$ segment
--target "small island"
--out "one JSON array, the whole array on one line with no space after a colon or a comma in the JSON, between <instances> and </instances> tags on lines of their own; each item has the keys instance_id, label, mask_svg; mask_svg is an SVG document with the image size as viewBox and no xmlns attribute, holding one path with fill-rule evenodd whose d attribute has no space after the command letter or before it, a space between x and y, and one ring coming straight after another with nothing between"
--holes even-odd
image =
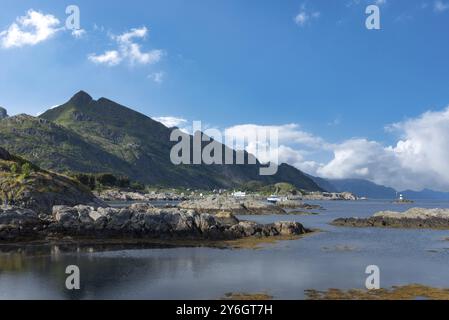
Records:
<instances>
[{"instance_id":1,"label":"small island","mask_svg":"<svg viewBox=\"0 0 449 320\"><path fill-rule=\"evenodd\" d=\"M435 209L413 208L404 212L384 211L379 212L368 218L358 218L354 217L350 218L341 218L334 220L331 224L336 226L355 227L371 227L394 228L421 229L449 229L449 209Z\"/></svg>"}]
</instances>

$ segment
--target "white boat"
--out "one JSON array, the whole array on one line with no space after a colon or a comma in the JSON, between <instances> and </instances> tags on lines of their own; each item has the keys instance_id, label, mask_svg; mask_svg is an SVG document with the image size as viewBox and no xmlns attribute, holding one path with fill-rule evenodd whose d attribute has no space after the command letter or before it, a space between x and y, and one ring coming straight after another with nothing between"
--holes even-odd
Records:
<instances>
[{"instance_id":1,"label":"white boat","mask_svg":"<svg viewBox=\"0 0 449 320\"><path fill-rule=\"evenodd\" d=\"M267 201L271 203L276 203L282 200L277 196L275 195L271 195L271 196L267 198Z\"/></svg>"},{"instance_id":2,"label":"white boat","mask_svg":"<svg viewBox=\"0 0 449 320\"><path fill-rule=\"evenodd\" d=\"M241 192L240 191L232 193L232 196L238 198L242 198L246 197L246 193L245 192Z\"/></svg>"}]
</instances>

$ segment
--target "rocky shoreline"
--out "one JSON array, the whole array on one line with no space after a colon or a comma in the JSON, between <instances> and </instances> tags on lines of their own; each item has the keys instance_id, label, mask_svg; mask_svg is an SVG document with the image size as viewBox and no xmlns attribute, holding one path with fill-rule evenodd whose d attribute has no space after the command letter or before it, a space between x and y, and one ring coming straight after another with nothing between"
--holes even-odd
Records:
<instances>
[{"instance_id":1,"label":"rocky shoreline","mask_svg":"<svg viewBox=\"0 0 449 320\"><path fill-rule=\"evenodd\" d=\"M240 221L231 214L223 214L214 216L206 213L199 213L193 210L177 209L159 209L147 204L134 204L127 208L120 209L103 207L98 208L80 205L75 207L61 206L54 206L52 215L39 215L32 210L13 207L0 209L0 241L5 242L64 239L64 237L71 237L75 238L92 237L97 239L120 238L153 239L217 240L232 240L250 237L268 237L301 235L312 231L295 222L279 222L265 225L247 221Z\"/></svg>"},{"instance_id":2,"label":"rocky shoreline","mask_svg":"<svg viewBox=\"0 0 449 320\"><path fill-rule=\"evenodd\" d=\"M220 212L230 212L236 215L252 215L275 214L285 214L286 212L281 207L253 198L237 199L233 197L221 196L210 196L205 198L185 201L180 203L178 207L182 209L194 210L200 212L212 214L216 214Z\"/></svg>"},{"instance_id":3,"label":"rocky shoreline","mask_svg":"<svg viewBox=\"0 0 449 320\"><path fill-rule=\"evenodd\" d=\"M331 224L336 226L355 227L372 227L393 228L416 229L449 229L449 209L436 209L412 208L402 213L391 211L381 211L368 218L341 218L334 220Z\"/></svg>"},{"instance_id":4,"label":"rocky shoreline","mask_svg":"<svg viewBox=\"0 0 449 320\"><path fill-rule=\"evenodd\" d=\"M124 191L116 190L110 189L112 190L106 190L99 192L94 193L98 198L104 201L141 201L145 202L154 201L184 201L190 198L182 194L171 192L159 192L147 193L132 191Z\"/></svg>"}]
</instances>

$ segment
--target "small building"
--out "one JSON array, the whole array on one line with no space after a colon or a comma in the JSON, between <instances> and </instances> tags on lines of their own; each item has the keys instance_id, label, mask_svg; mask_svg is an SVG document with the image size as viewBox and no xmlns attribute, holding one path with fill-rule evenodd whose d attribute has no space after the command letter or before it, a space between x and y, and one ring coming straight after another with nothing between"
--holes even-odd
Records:
<instances>
[{"instance_id":1,"label":"small building","mask_svg":"<svg viewBox=\"0 0 449 320\"><path fill-rule=\"evenodd\" d=\"M237 191L238 192L234 191L232 194L233 197L240 198L244 198L246 197L246 193L245 192Z\"/></svg>"}]
</instances>

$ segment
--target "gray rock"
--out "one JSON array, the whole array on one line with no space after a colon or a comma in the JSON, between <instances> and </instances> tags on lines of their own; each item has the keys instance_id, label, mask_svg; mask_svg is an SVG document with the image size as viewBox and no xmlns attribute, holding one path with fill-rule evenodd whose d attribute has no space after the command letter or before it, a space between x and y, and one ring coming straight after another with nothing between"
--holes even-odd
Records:
<instances>
[{"instance_id":1,"label":"gray rock","mask_svg":"<svg viewBox=\"0 0 449 320\"><path fill-rule=\"evenodd\" d=\"M377 227L392 228L415 229L449 229L449 209L435 209L413 208L402 213L390 211L381 211L368 218L340 218L333 221L332 224L337 226L358 227Z\"/></svg>"},{"instance_id":2,"label":"gray rock","mask_svg":"<svg viewBox=\"0 0 449 320\"><path fill-rule=\"evenodd\" d=\"M36 212L31 210L15 208L0 211L0 239L13 238L18 235L18 231L25 226L28 233L32 230L36 231L35 236L44 236L50 233L62 237L69 236L108 237L112 236L123 237L164 238L189 239L234 239L255 236L293 235L308 232L301 224L293 222L281 222L273 224L264 225L248 221L240 221L229 213L216 216L204 213L199 213L193 210L177 209L162 209L149 206L134 205L128 208L96 208L89 206L79 205L74 207L62 206L54 206L51 217L39 218Z\"/></svg>"},{"instance_id":3,"label":"gray rock","mask_svg":"<svg viewBox=\"0 0 449 320\"><path fill-rule=\"evenodd\" d=\"M0 120L7 118L8 118L7 110L1 107L0 108Z\"/></svg>"}]
</instances>

